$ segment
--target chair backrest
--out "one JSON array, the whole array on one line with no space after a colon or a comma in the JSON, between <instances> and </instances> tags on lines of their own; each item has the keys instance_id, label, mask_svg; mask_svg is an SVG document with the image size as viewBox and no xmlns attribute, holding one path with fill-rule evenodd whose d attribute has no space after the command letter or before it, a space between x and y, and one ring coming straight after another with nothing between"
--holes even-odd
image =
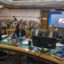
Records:
<instances>
[{"instance_id":1,"label":"chair backrest","mask_svg":"<svg viewBox=\"0 0 64 64\"><path fill-rule=\"evenodd\" d=\"M26 28L27 38L30 38L31 32L32 31L30 31L27 29Z\"/></svg>"},{"instance_id":2,"label":"chair backrest","mask_svg":"<svg viewBox=\"0 0 64 64\"><path fill-rule=\"evenodd\" d=\"M7 29L6 31L7 35L9 35L14 34L12 33L16 30L14 29Z\"/></svg>"},{"instance_id":3,"label":"chair backrest","mask_svg":"<svg viewBox=\"0 0 64 64\"><path fill-rule=\"evenodd\" d=\"M3 35L5 31L3 29L2 31L2 35Z\"/></svg>"}]
</instances>

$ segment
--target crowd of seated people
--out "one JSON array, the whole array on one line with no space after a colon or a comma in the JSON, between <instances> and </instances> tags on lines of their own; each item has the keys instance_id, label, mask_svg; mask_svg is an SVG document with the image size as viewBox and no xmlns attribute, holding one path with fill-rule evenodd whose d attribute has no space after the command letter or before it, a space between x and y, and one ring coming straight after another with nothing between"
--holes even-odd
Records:
<instances>
[{"instance_id":1,"label":"crowd of seated people","mask_svg":"<svg viewBox=\"0 0 64 64\"><path fill-rule=\"evenodd\" d=\"M38 22L32 21L34 20L29 20L29 21L21 19L22 20L16 20L4 19L0 19L1 27L4 28L15 28L18 23L19 23L23 24L23 28L28 29L30 30L34 28L34 25Z\"/></svg>"},{"instance_id":2,"label":"crowd of seated people","mask_svg":"<svg viewBox=\"0 0 64 64\"><path fill-rule=\"evenodd\" d=\"M4 34L9 35L13 34L13 33L17 27L17 25L21 23L22 24L22 28L28 33L27 36L28 37L29 37L32 31L35 27L35 26L38 22L39 25L39 22L31 20L27 21L27 20L20 19L22 20L16 20L4 19L0 19L0 25L1 23L0 27L2 30L1 29L1 34L4 35ZM13 28L13 32L12 30ZM11 34L11 32L12 32L12 33Z\"/></svg>"},{"instance_id":3,"label":"crowd of seated people","mask_svg":"<svg viewBox=\"0 0 64 64\"><path fill-rule=\"evenodd\" d=\"M5 31L4 35L5 33L6 35L6 29L11 29L11 28L16 30L17 32L17 26L21 24L22 25L22 29L26 30L24 31L28 30L32 32L31 36L32 35L34 35L34 36L38 34L39 36L43 36L54 37L58 37L59 34L58 33L59 29L57 27L55 30L54 25L51 25L47 28L49 28L48 31L43 32L45 31L40 29L41 24L40 23L36 21L30 20L29 21L21 19L22 20L16 20L4 19L0 19L0 28L3 30L5 30L4 33Z\"/></svg>"}]
</instances>

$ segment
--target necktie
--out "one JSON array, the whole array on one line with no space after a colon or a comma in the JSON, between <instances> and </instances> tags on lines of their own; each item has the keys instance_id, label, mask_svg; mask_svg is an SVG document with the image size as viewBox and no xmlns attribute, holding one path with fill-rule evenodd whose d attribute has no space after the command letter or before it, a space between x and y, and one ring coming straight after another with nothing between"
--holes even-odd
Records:
<instances>
[{"instance_id":1,"label":"necktie","mask_svg":"<svg viewBox=\"0 0 64 64\"><path fill-rule=\"evenodd\" d=\"M47 37L52 37L52 33L50 32L49 31L49 36Z\"/></svg>"},{"instance_id":2,"label":"necktie","mask_svg":"<svg viewBox=\"0 0 64 64\"><path fill-rule=\"evenodd\" d=\"M38 30L36 30L36 36L38 36Z\"/></svg>"}]
</instances>

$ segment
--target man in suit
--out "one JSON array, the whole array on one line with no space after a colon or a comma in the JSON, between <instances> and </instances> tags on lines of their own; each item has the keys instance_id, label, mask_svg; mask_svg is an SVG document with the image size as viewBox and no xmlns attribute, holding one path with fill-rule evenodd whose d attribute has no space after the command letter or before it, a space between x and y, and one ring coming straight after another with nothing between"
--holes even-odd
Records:
<instances>
[{"instance_id":1,"label":"man in suit","mask_svg":"<svg viewBox=\"0 0 64 64\"><path fill-rule=\"evenodd\" d=\"M35 26L35 27L32 32L31 36L44 36L44 30L43 32L40 28L40 24L37 23Z\"/></svg>"},{"instance_id":2,"label":"man in suit","mask_svg":"<svg viewBox=\"0 0 64 64\"><path fill-rule=\"evenodd\" d=\"M36 23L31 35L31 39L33 36L44 36L44 30L43 32L40 28L40 24L38 23ZM33 62L35 61L31 58L29 56L28 59L29 59Z\"/></svg>"},{"instance_id":3,"label":"man in suit","mask_svg":"<svg viewBox=\"0 0 64 64\"><path fill-rule=\"evenodd\" d=\"M54 25L52 24L49 25L49 29L46 33L46 36L50 37L54 37L58 38L59 37L58 32L54 31Z\"/></svg>"}]
</instances>

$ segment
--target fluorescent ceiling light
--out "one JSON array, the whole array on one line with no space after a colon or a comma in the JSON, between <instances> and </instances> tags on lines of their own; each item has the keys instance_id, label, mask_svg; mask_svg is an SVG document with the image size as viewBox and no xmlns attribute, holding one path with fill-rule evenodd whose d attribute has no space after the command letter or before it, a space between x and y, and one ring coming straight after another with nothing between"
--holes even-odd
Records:
<instances>
[{"instance_id":1,"label":"fluorescent ceiling light","mask_svg":"<svg viewBox=\"0 0 64 64\"><path fill-rule=\"evenodd\" d=\"M4 8L4 6L2 5L0 5L0 8Z\"/></svg>"}]
</instances>

